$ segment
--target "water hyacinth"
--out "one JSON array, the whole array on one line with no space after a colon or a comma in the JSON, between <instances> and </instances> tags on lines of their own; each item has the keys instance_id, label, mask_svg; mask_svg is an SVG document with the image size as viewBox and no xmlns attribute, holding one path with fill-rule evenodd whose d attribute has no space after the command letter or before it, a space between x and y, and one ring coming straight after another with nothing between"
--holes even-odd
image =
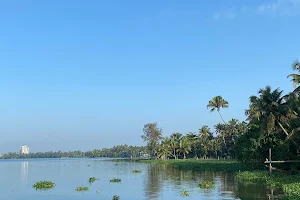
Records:
<instances>
[{"instance_id":1,"label":"water hyacinth","mask_svg":"<svg viewBox=\"0 0 300 200\"><path fill-rule=\"evenodd\" d=\"M89 189L89 187L85 187L79 186L81 187L78 187L74 190L79 191L88 191Z\"/></svg>"},{"instance_id":2,"label":"water hyacinth","mask_svg":"<svg viewBox=\"0 0 300 200\"><path fill-rule=\"evenodd\" d=\"M215 188L215 184L214 186L213 182L209 181L201 181L198 185L199 188L204 189L210 189Z\"/></svg>"},{"instance_id":3,"label":"water hyacinth","mask_svg":"<svg viewBox=\"0 0 300 200\"><path fill-rule=\"evenodd\" d=\"M110 182L121 182L121 179L115 178L111 179L110 178Z\"/></svg>"},{"instance_id":4,"label":"water hyacinth","mask_svg":"<svg viewBox=\"0 0 300 200\"><path fill-rule=\"evenodd\" d=\"M49 189L55 187L55 183L50 181L38 181L40 182L36 182L33 186L33 188L38 189Z\"/></svg>"},{"instance_id":5,"label":"water hyacinth","mask_svg":"<svg viewBox=\"0 0 300 200\"><path fill-rule=\"evenodd\" d=\"M114 195L112 199L113 200L120 200L120 197L116 195Z\"/></svg>"},{"instance_id":6,"label":"water hyacinth","mask_svg":"<svg viewBox=\"0 0 300 200\"><path fill-rule=\"evenodd\" d=\"M99 179L95 178L97 177L93 177L89 178L89 183L92 183Z\"/></svg>"},{"instance_id":7,"label":"water hyacinth","mask_svg":"<svg viewBox=\"0 0 300 200\"><path fill-rule=\"evenodd\" d=\"M181 196L186 197L186 196L190 196L190 192L186 190L182 190L184 191L181 191Z\"/></svg>"}]
</instances>

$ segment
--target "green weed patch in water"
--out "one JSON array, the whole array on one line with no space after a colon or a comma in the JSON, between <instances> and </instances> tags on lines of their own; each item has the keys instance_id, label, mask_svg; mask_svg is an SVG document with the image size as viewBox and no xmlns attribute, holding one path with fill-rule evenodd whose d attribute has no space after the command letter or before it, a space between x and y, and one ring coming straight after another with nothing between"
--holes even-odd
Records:
<instances>
[{"instance_id":1,"label":"green weed patch in water","mask_svg":"<svg viewBox=\"0 0 300 200\"><path fill-rule=\"evenodd\" d=\"M89 183L92 183L99 179L95 178L97 177L93 177L89 178Z\"/></svg>"},{"instance_id":2,"label":"green weed patch in water","mask_svg":"<svg viewBox=\"0 0 300 200\"><path fill-rule=\"evenodd\" d=\"M213 182L209 181L203 181L199 183L198 186L199 188L204 189L210 189L215 188L215 184L214 186Z\"/></svg>"},{"instance_id":3,"label":"green weed patch in water","mask_svg":"<svg viewBox=\"0 0 300 200\"><path fill-rule=\"evenodd\" d=\"M78 187L74 190L79 191L88 191L89 189L89 187L85 187L79 186L81 187Z\"/></svg>"},{"instance_id":4,"label":"green weed patch in water","mask_svg":"<svg viewBox=\"0 0 300 200\"><path fill-rule=\"evenodd\" d=\"M181 191L181 196L185 197L190 196L190 192L186 190L182 190L184 191Z\"/></svg>"},{"instance_id":5,"label":"green weed patch in water","mask_svg":"<svg viewBox=\"0 0 300 200\"><path fill-rule=\"evenodd\" d=\"M116 195L114 195L112 199L113 200L120 200L120 197Z\"/></svg>"},{"instance_id":6,"label":"green weed patch in water","mask_svg":"<svg viewBox=\"0 0 300 200\"><path fill-rule=\"evenodd\" d=\"M38 181L40 182L36 182L33 186L33 188L38 189L50 189L54 187L55 187L55 183L50 181Z\"/></svg>"},{"instance_id":7,"label":"green weed patch in water","mask_svg":"<svg viewBox=\"0 0 300 200\"><path fill-rule=\"evenodd\" d=\"M133 170L132 173L141 173L143 171L139 170Z\"/></svg>"},{"instance_id":8,"label":"green weed patch in water","mask_svg":"<svg viewBox=\"0 0 300 200\"><path fill-rule=\"evenodd\" d=\"M118 182L121 182L121 179L115 178L111 179L110 178L110 182L116 182L114 183Z\"/></svg>"},{"instance_id":9,"label":"green weed patch in water","mask_svg":"<svg viewBox=\"0 0 300 200\"><path fill-rule=\"evenodd\" d=\"M273 188L278 188L282 189L284 193L287 197L287 199L292 200L300 199L300 175L291 175L274 172L270 174L266 171L255 171L253 172L243 172L236 174L236 178L240 183L244 184L248 184L249 182L254 183L264 184L269 187L275 189Z\"/></svg>"}]
</instances>

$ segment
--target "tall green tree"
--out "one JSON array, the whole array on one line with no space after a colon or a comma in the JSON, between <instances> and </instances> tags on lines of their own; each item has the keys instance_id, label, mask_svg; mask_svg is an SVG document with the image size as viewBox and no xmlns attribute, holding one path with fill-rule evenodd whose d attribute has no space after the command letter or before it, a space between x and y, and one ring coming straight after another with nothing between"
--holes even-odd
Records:
<instances>
[{"instance_id":1,"label":"tall green tree","mask_svg":"<svg viewBox=\"0 0 300 200\"><path fill-rule=\"evenodd\" d=\"M140 137L145 141L143 142L147 142L147 146L151 153L155 155L157 158L157 154L159 149L159 144L162 138L162 129L158 127L157 123L155 122L156 123L151 123L145 124L143 130L144 134Z\"/></svg>"},{"instance_id":2,"label":"tall green tree","mask_svg":"<svg viewBox=\"0 0 300 200\"><path fill-rule=\"evenodd\" d=\"M215 97L211 100L209 102L207 106L210 110L210 112L212 112L216 110L219 114L223 122L225 123L225 122L220 112L220 109L223 108L228 108L229 104L229 103L220 96L217 96Z\"/></svg>"},{"instance_id":3,"label":"tall green tree","mask_svg":"<svg viewBox=\"0 0 300 200\"><path fill-rule=\"evenodd\" d=\"M288 126L289 117L293 117L293 112L285 101L282 95L282 91L278 88L272 91L271 86L266 86L266 88L259 90L259 97L253 96L250 97L250 109L246 110L247 120L260 120L261 124L262 131L264 131L268 134L272 134L278 126L287 137L289 134L285 127Z\"/></svg>"}]
</instances>

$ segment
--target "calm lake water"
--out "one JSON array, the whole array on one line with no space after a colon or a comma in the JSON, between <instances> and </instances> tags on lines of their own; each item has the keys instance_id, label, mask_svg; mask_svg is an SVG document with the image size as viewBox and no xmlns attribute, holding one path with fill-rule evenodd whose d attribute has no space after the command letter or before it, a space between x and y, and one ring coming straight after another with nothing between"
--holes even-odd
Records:
<instances>
[{"instance_id":1,"label":"calm lake water","mask_svg":"<svg viewBox=\"0 0 300 200\"><path fill-rule=\"evenodd\" d=\"M26 160L0 160L0 199L7 200L94 200L102 199L105 200L111 200L114 195L119 195L121 200L159 200L196 199L228 200L239 199L268 199L268 194L272 192L262 185L243 185L235 181L233 174L227 173L202 172L182 171L176 170L169 166L165 165L157 165L141 163L121 162L116 163L111 161L99 159L30 159ZM56 183L56 187L52 189L44 191L37 191L31 187L36 181L49 180ZM216 188L209 190L200 190L197 186L201 180L209 180L215 182ZM78 192L74 189L79 186L87 186L91 189L86 192ZM184 197L181 196L181 190L190 190L190 197ZM118 178L122 179L122 183L109 183L110 178ZM99 180L90 185L87 180L91 177L97 177ZM142 170L142 173L131 173L135 169Z\"/></svg>"}]
</instances>

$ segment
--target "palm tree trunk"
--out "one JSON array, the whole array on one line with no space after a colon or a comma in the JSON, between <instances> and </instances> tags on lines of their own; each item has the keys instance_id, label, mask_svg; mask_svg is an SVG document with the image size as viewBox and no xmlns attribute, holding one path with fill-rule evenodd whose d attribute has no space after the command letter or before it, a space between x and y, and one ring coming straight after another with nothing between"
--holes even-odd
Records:
<instances>
[{"instance_id":1,"label":"palm tree trunk","mask_svg":"<svg viewBox=\"0 0 300 200\"><path fill-rule=\"evenodd\" d=\"M286 135L288 138L289 135L287 131L286 130L279 121L277 121L279 125ZM297 149L298 149L298 144L292 139L291 138L291 142L294 144Z\"/></svg>"},{"instance_id":2,"label":"palm tree trunk","mask_svg":"<svg viewBox=\"0 0 300 200\"><path fill-rule=\"evenodd\" d=\"M279 125L286 135L287 136L289 136L288 132L285 130L281 123L277 121Z\"/></svg>"},{"instance_id":3,"label":"palm tree trunk","mask_svg":"<svg viewBox=\"0 0 300 200\"><path fill-rule=\"evenodd\" d=\"M176 155L176 151L174 147L173 151L173 155L174 159L177 159Z\"/></svg>"},{"instance_id":4,"label":"palm tree trunk","mask_svg":"<svg viewBox=\"0 0 300 200\"><path fill-rule=\"evenodd\" d=\"M220 112L218 111L219 114L221 118L224 123L225 125L226 123L223 118Z\"/></svg>"}]
</instances>

